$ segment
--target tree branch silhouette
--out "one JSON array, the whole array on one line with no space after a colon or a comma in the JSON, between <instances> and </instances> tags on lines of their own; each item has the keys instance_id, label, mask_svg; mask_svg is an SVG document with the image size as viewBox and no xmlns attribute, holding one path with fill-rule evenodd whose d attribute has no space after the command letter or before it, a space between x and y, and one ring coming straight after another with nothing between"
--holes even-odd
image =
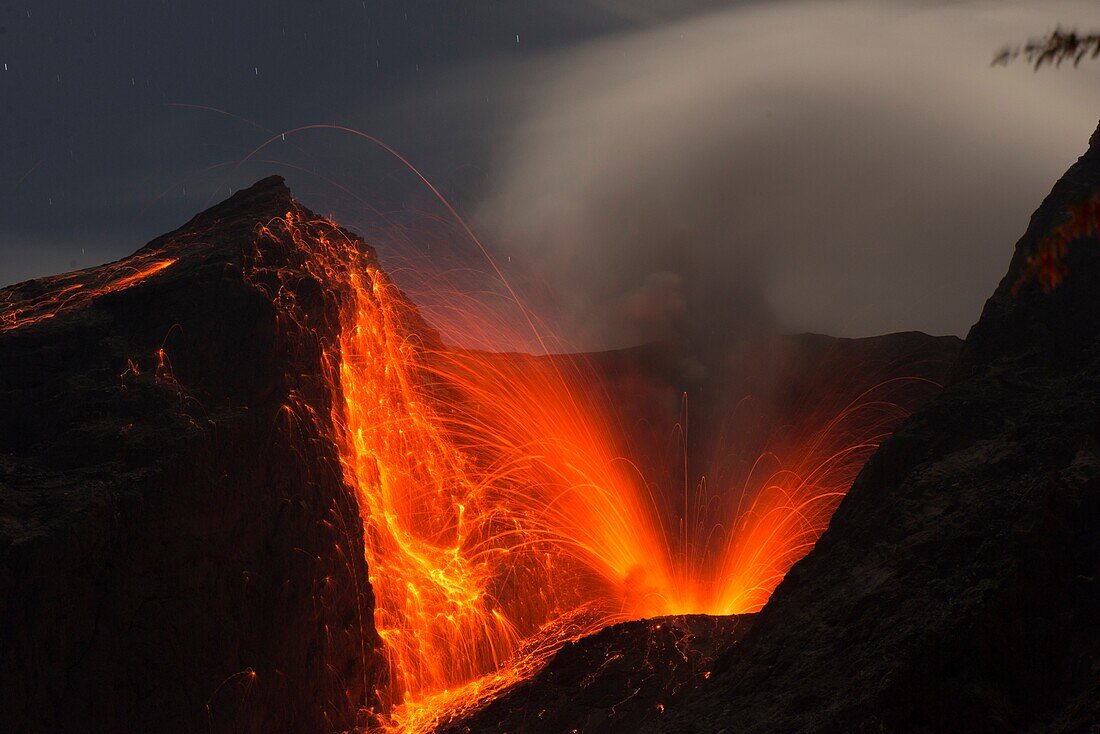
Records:
<instances>
[{"instance_id":1,"label":"tree branch silhouette","mask_svg":"<svg viewBox=\"0 0 1100 734\"><path fill-rule=\"evenodd\" d=\"M1100 31L1081 35L1076 29L1066 30L1059 27L1045 36L1028 40L1025 44L1013 46L1007 45L998 51L993 60L991 65L1006 65L1022 56L1037 70L1046 65L1059 67L1065 62L1071 61L1076 68L1084 58L1094 59L1100 56Z\"/></svg>"}]
</instances>

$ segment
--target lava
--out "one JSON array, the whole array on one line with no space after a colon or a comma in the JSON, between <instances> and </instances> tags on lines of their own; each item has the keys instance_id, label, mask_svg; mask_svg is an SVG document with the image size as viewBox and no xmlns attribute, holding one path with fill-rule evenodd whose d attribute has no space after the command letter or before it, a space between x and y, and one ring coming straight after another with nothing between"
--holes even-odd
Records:
<instances>
[{"instance_id":1,"label":"lava","mask_svg":"<svg viewBox=\"0 0 1100 734\"><path fill-rule=\"evenodd\" d=\"M759 610L791 565L810 549L870 452L903 414L897 405L880 397L887 385L860 396L786 455L763 454L741 487L695 488L679 506L651 488L638 468L622 456L612 405L584 356L552 354L537 357L447 347L375 261L373 253L327 220L306 220L294 210L263 228L272 240L285 233L306 253L306 269L340 301L341 338L325 355L328 382L336 398L331 415L344 474L357 499L376 604L374 624L384 644L387 672L371 715L379 729L407 732L426 731L477 707L503 689L534 674L561 644L619 621L659 615L694 613L733 614ZM465 325L472 330L501 328L470 310ZM296 284L284 284L275 299L296 302Z\"/></svg>"}]
</instances>

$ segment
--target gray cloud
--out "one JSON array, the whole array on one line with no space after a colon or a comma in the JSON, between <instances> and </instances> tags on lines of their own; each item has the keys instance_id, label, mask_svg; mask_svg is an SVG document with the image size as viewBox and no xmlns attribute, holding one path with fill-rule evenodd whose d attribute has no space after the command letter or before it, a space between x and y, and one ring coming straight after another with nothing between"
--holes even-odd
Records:
<instances>
[{"instance_id":1,"label":"gray cloud","mask_svg":"<svg viewBox=\"0 0 1100 734\"><path fill-rule=\"evenodd\" d=\"M0 125L0 284L121 257L233 189L272 172L284 173L302 201L364 231L388 251L418 240L419 226L390 243L372 211L439 210L417 181L380 152L348 136L317 132L272 146L245 167L233 164L270 135L238 120L207 111L164 106L173 100L220 107L273 131L329 119L375 134L406 154L459 205L526 283L556 295L561 312L546 316L575 347L610 346L670 336L709 337L756 327L866 334L907 328L963 333L1005 267L1009 248L1042 195L1083 146L1100 112L1100 65L1033 74L1026 66L989 68L994 49L1062 23L1100 26L1100 10L1084 0L891 3L694 0L559 0L523 7L478 2L459 12L442 0L412 8L348 5L323 16L281 0L256 19L206 0L181 8L129 2L108 14L71 1L32 14L0 9L11 70L0 74L0 98L14 101ZM131 40L133 24L179 31Z\"/></svg>"},{"instance_id":2,"label":"gray cloud","mask_svg":"<svg viewBox=\"0 0 1100 734\"><path fill-rule=\"evenodd\" d=\"M586 349L672 336L717 338L767 326L855 336L914 328L936 333L964 333L1005 268L1012 246L1041 197L1084 146L1100 115L1100 66L1033 73L1025 66L990 68L991 55L1001 44L1043 32L1057 23L1100 25L1096 4L1074 0L1043 3L979 2L886 4L849 0L842 2L785 2L742 6L593 41L535 62L509 82L523 105L497 154L477 220L497 246L550 282L561 300L565 332Z\"/></svg>"}]
</instances>

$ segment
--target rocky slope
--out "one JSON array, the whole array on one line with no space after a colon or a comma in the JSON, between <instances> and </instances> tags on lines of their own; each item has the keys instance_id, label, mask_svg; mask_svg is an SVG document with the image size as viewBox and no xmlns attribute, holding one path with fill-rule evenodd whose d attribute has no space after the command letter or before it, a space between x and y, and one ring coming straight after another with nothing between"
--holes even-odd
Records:
<instances>
[{"instance_id":1,"label":"rocky slope","mask_svg":"<svg viewBox=\"0 0 1100 734\"><path fill-rule=\"evenodd\" d=\"M1058 182L1019 241L1008 272L968 336L953 380L939 396L899 429L869 461L813 551L791 570L740 644L716 663L717 672L697 691L642 730L663 732L1000 731L1096 731L1100 726L1100 284L1100 252L1093 226L1066 243L1064 280L1048 291L1027 274L1048 233L1100 187L1100 132L1087 152Z\"/></svg>"},{"instance_id":2,"label":"rocky slope","mask_svg":"<svg viewBox=\"0 0 1100 734\"><path fill-rule=\"evenodd\" d=\"M544 670L507 692L469 720L443 728L444 734L472 734L476 732L518 732L522 731L634 733L646 720L659 717L666 708L674 705L684 693L695 688L710 675L715 657L739 640L751 624L752 615L720 617L689 615L628 622L611 626L562 648Z\"/></svg>"},{"instance_id":3,"label":"rocky slope","mask_svg":"<svg viewBox=\"0 0 1100 734\"><path fill-rule=\"evenodd\" d=\"M295 204L281 180L273 177L237 194L120 263L0 290L0 731L319 732L347 729L371 695L377 643L357 508L343 485L328 418L333 397L322 376L321 353L337 333L340 295L313 279L286 228L260 229L291 211L305 227L334 228ZM274 293L308 307L309 318L275 302Z\"/></svg>"}]
</instances>

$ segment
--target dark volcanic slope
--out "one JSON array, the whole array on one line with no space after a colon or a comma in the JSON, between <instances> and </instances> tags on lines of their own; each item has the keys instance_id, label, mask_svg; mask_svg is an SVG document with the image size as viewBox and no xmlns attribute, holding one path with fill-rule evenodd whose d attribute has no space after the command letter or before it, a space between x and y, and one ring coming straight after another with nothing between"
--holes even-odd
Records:
<instances>
[{"instance_id":1,"label":"dark volcanic slope","mask_svg":"<svg viewBox=\"0 0 1100 734\"><path fill-rule=\"evenodd\" d=\"M118 264L0 290L0 732L56 732L332 731L349 727L371 689L372 608L357 510L345 491L326 423L333 397L320 379L320 351L338 330L336 296L304 273L301 253L279 227L262 237L257 228L291 211L307 221L313 217L294 202L279 178L272 178L241 192ZM308 327L271 297L280 287L311 307ZM13 328L21 318L39 321Z\"/></svg>"},{"instance_id":2,"label":"dark volcanic slope","mask_svg":"<svg viewBox=\"0 0 1100 734\"><path fill-rule=\"evenodd\" d=\"M646 730L668 732L984 731L1085 731L1100 727L1100 248L1094 236L1070 243L1066 281L1049 293L1028 281L1016 296L1012 292L1028 259L1052 225L1065 219L1067 210L1100 188L1100 133L1087 153L1069 170L1035 214L1007 274L968 337L955 381L884 444L861 473L816 548L787 575L740 645L718 663L725 668L663 719L651 721Z\"/></svg>"},{"instance_id":3,"label":"dark volcanic slope","mask_svg":"<svg viewBox=\"0 0 1100 734\"><path fill-rule=\"evenodd\" d=\"M693 688L710 675L715 657L737 643L751 623L751 616L721 617L690 615L637 621L614 625L561 649L541 673L510 690L468 720L443 730L447 734L471 734L475 732L597 732L634 734L644 721L660 718L668 706L675 704L682 692Z\"/></svg>"}]
</instances>

